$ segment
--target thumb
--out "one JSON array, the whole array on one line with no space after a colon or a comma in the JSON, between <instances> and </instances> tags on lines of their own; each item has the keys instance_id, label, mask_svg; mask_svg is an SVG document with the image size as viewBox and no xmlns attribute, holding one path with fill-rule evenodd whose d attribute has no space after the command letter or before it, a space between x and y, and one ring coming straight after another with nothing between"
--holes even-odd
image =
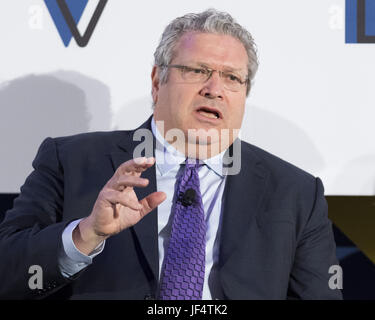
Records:
<instances>
[{"instance_id":1,"label":"thumb","mask_svg":"<svg viewBox=\"0 0 375 320\"><path fill-rule=\"evenodd\" d=\"M166 193L164 192L154 192L141 200L138 202L142 205L142 209L140 210L142 218L147 214L150 212L163 202L166 198Z\"/></svg>"}]
</instances>

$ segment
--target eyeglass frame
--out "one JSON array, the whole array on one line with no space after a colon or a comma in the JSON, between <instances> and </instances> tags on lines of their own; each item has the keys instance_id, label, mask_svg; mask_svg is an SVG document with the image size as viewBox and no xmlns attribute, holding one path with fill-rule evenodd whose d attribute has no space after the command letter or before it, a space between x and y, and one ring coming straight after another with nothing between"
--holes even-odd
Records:
<instances>
[{"instance_id":1,"label":"eyeglass frame","mask_svg":"<svg viewBox=\"0 0 375 320\"><path fill-rule=\"evenodd\" d=\"M230 73L228 72L211 68L205 66L197 67L193 67L185 65L175 64L170 64L168 65L161 65L158 67L174 68L178 68L182 73L184 69L189 68L187 69L198 70L203 69L207 71L208 72L208 76L206 80L202 82L203 83L207 82L212 76L213 72L217 71L221 79L222 78L222 74L226 73ZM238 79L238 83L241 85L245 84L250 86L249 77L248 75L244 80L240 80L239 76L235 75ZM241 90L233 90L226 88L226 89L231 91L233 92L237 92ZM199 83L201 82L191 82L194 83Z\"/></svg>"}]
</instances>

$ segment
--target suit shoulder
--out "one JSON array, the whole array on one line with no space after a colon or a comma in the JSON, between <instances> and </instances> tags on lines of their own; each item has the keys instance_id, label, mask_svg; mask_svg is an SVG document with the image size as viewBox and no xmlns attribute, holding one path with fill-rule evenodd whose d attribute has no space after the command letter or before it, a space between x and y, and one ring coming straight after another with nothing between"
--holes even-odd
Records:
<instances>
[{"instance_id":1,"label":"suit shoulder","mask_svg":"<svg viewBox=\"0 0 375 320\"><path fill-rule=\"evenodd\" d=\"M93 132L83 133L67 136L53 138L59 150L69 152L69 151L80 150L80 152L91 150L111 150L113 146L123 139L126 139L131 131L97 131Z\"/></svg>"}]
</instances>

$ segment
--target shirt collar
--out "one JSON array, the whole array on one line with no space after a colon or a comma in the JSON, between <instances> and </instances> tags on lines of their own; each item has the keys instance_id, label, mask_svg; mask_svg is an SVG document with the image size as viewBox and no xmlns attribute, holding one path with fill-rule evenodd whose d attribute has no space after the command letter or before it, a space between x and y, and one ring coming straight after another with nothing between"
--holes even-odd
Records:
<instances>
[{"instance_id":1,"label":"shirt collar","mask_svg":"<svg viewBox=\"0 0 375 320\"><path fill-rule=\"evenodd\" d=\"M156 140L156 147L155 151L156 165L161 175L163 175L167 173L175 167L185 162L186 156L180 152L167 142L157 129L154 117L152 117L151 128ZM224 177L223 172L223 157L226 150L224 150L220 153L213 157L201 161L217 174L222 177Z\"/></svg>"}]
</instances>

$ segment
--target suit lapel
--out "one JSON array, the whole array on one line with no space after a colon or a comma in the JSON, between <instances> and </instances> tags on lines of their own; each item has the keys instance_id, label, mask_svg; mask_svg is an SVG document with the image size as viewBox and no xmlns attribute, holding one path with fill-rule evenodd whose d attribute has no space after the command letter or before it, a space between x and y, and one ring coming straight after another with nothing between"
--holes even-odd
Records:
<instances>
[{"instance_id":1,"label":"suit lapel","mask_svg":"<svg viewBox=\"0 0 375 320\"><path fill-rule=\"evenodd\" d=\"M157 208L156 208L130 229L130 231L134 239L136 248L138 248L137 253L141 262L147 261L149 269L145 266L146 270L144 270L148 278L152 276L154 279L158 279L159 268L158 247L158 241ZM124 139L118 142L118 149L110 154L113 163L114 171L123 163L133 158L133 150L140 142L133 140L133 135L136 130L141 129L147 129L151 131L151 117L140 127L133 131L128 132ZM153 166L142 173L142 177L149 179L149 183L147 187L143 188L134 188L135 191L139 200L156 191L156 175L155 166ZM155 144L154 137L153 139L153 147ZM153 273L151 275L149 271Z\"/></svg>"},{"instance_id":2,"label":"suit lapel","mask_svg":"<svg viewBox=\"0 0 375 320\"><path fill-rule=\"evenodd\" d=\"M230 277L232 272L238 268L240 261L230 258L241 248L244 235L249 231L249 225L256 222L256 217L260 208L266 189L269 174L255 154L248 146L242 143L241 150L241 169L239 173L235 175L228 175L224 191L223 201L222 221L219 260L219 273L221 278Z\"/></svg>"},{"instance_id":3,"label":"suit lapel","mask_svg":"<svg viewBox=\"0 0 375 320\"><path fill-rule=\"evenodd\" d=\"M227 178L223 196L223 204L221 234L219 257L219 275L221 280L226 279L225 283L233 280L231 275L238 265L239 261L231 258L234 253L241 248L241 241L248 230L251 223L255 223L257 214L263 198L266 189L268 178L268 172L264 167L255 154L243 143L241 143L241 169L239 173L235 175L228 175ZM131 232L134 237L136 247L140 248L141 259L145 259L152 273L154 280L158 279L159 269L158 244L157 209L151 212L138 223L131 228ZM111 157L115 171L123 162L133 159L133 150L140 142L132 140L134 131L130 131L118 144L118 149L111 153ZM155 165L143 173L142 177L149 179L149 185L145 188L134 188L139 200L153 192L157 190L156 183L156 176ZM151 130L151 116L139 129L147 129ZM226 296L230 297L232 294L224 287L224 291ZM155 140L153 136L153 146L155 146Z\"/></svg>"}]
</instances>

